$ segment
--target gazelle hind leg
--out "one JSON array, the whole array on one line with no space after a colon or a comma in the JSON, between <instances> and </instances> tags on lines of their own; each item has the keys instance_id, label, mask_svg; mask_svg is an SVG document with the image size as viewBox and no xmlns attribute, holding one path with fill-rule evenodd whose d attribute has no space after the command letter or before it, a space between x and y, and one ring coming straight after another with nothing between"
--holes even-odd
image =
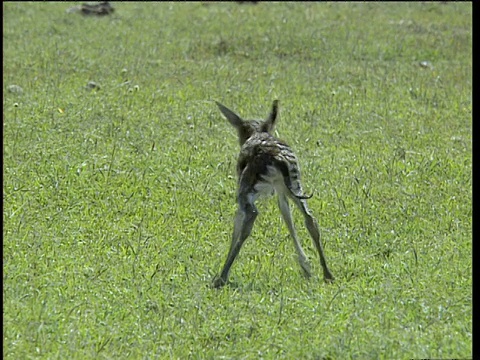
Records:
<instances>
[{"instance_id":1,"label":"gazelle hind leg","mask_svg":"<svg viewBox=\"0 0 480 360\"><path fill-rule=\"evenodd\" d=\"M307 278L311 276L311 269L306 256L297 236L292 219L291 213L287 198L284 194L278 193L278 205L280 209L283 218L288 228L290 234L293 239L296 252L298 256L298 260L304 274Z\"/></svg>"},{"instance_id":2,"label":"gazelle hind leg","mask_svg":"<svg viewBox=\"0 0 480 360\"><path fill-rule=\"evenodd\" d=\"M234 228L229 252L222 270L220 276L215 278L213 283L213 287L218 288L223 286L227 283L230 269L244 242L250 234L255 220L258 214L257 210L251 199L251 194L239 194L239 207L236 214L234 222Z\"/></svg>"},{"instance_id":3,"label":"gazelle hind leg","mask_svg":"<svg viewBox=\"0 0 480 360\"><path fill-rule=\"evenodd\" d=\"M323 269L324 277L325 281L333 281L334 277L327 266L326 259L321 241L318 223L312 215L308 207L305 199L296 198L293 193L291 197L300 210L304 216L305 222L306 227L312 238L315 246L319 254L320 258L321 265Z\"/></svg>"}]
</instances>

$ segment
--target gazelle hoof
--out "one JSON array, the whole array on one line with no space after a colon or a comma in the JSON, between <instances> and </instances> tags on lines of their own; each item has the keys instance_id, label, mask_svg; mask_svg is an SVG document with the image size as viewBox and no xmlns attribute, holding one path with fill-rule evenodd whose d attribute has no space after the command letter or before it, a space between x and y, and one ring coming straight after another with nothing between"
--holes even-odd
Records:
<instances>
[{"instance_id":1,"label":"gazelle hoof","mask_svg":"<svg viewBox=\"0 0 480 360\"><path fill-rule=\"evenodd\" d=\"M212 283L212 287L215 288L220 288L227 284L226 283L226 281L220 277L215 277Z\"/></svg>"},{"instance_id":2,"label":"gazelle hoof","mask_svg":"<svg viewBox=\"0 0 480 360\"><path fill-rule=\"evenodd\" d=\"M335 279L333 275L331 274L327 274L329 275L324 275L324 281L329 284L329 283L333 283Z\"/></svg>"}]
</instances>

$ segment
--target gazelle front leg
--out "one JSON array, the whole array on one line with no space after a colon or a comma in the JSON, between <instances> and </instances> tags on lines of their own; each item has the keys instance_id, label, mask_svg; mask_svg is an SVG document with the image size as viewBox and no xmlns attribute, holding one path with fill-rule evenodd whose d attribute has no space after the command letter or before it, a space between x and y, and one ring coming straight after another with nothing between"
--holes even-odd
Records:
<instances>
[{"instance_id":1,"label":"gazelle front leg","mask_svg":"<svg viewBox=\"0 0 480 360\"><path fill-rule=\"evenodd\" d=\"M323 269L324 276L324 280L328 282L333 281L334 277L330 271L326 263L326 259L320 237L320 234L318 224L314 217L312 215L308 207L305 199L296 198L293 194L291 197L303 214L305 219L305 224L313 240L315 246L318 252L320 257L320 261Z\"/></svg>"},{"instance_id":2,"label":"gazelle front leg","mask_svg":"<svg viewBox=\"0 0 480 360\"><path fill-rule=\"evenodd\" d=\"M307 278L311 276L311 269L306 256L302 248L297 236L294 226L292 218L290 209L287 198L284 193L278 193L278 205L280 209L283 218L288 228L290 234L293 239L296 252L297 252L298 258L299 263L304 273Z\"/></svg>"},{"instance_id":3,"label":"gazelle front leg","mask_svg":"<svg viewBox=\"0 0 480 360\"><path fill-rule=\"evenodd\" d=\"M238 198L238 203L239 207L236 214L234 222L234 228L229 252L226 261L219 277L216 277L213 282L213 287L218 288L224 286L227 282L229 275L229 271L243 244L246 239L250 234L255 220L258 214L258 212L253 202L253 193L241 193L240 191Z\"/></svg>"}]
</instances>

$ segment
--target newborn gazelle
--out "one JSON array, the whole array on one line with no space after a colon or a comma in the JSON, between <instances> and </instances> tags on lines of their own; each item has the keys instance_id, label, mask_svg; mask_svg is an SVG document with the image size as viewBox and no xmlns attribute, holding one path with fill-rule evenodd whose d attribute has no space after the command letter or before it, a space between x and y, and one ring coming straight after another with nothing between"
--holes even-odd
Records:
<instances>
[{"instance_id":1,"label":"newborn gazelle","mask_svg":"<svg viewBox=\"0 0 480 360\"><path fill-rule=\"evenodd\" d=\"M228 255L220 276L214 279L213 286L218 288L226 284L228 279L230 269L244 242L251 232L253 225L258 213L254 203L260 195L272 195L276 192L278 196L278 204L283 218L293 239L300 265L306 277L311 277L310 265L297 237L287 199L290 198L303 213L306 226L313 240L315 246L319 254L325 280L331 282L334 278L327 265L321 241L317 222L313 217L305 201L312 196L304 196L300 180L300 172L297 158L288 145L276 138L272 134L278 114L278 101L274 100L271 114L263 121L246 121L220 103L216 102L222 113L237 130L241 148L237 164L238 186L237 200L238 208L234 222L233 236Z\"/></svg>"}]
</instances>

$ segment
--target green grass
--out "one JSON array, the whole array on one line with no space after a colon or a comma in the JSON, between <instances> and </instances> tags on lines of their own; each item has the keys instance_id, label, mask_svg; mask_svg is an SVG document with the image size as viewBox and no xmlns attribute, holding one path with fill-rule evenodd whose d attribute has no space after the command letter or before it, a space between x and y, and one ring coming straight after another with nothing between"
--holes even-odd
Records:
<instances>
[{"instance_id":1,"label":"green grass","mask_svg":"<svg viewBox=\"0 0 480 360\"><path fill-rule=\"evenodd\" d=\"M472 357L472 116L472 3L261 3L247 6L234 3L112 3L117 11L110 17L92 18L64 12L72 3L8 3L3 4L3 109L3 308L3 356L7 359L274 359L391 359ZM309 281L302 278L291 239L273 200L259 201L260 217L231 271L232 285L216 291L208 286L220 270L228 250L235 211L235 160L239 149L235 132L212 102L216 99L246 117L266 117L273 99L280 99L278 135L292 146L301 161L305 191L316 195L308 202L320 225L330 267L337 280L331 285L324 284L318 258L297 211L292 214L316 275ZM89 80L101 85L99 91L85 89ZM8 90L11 85L21 86L23 93Z\"/></svg>"}]
</instances>

